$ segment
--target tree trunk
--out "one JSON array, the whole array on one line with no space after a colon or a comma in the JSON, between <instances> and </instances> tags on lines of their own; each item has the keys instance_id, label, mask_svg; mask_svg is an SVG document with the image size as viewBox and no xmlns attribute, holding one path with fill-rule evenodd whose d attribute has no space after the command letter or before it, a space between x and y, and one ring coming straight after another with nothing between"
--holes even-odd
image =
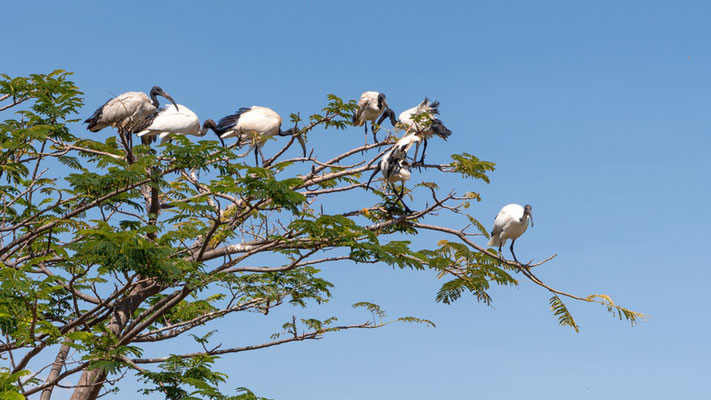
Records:
<instances>
[{"instance_id":1,"label":"tree trunk","mask_svg":"<svg viewBox=\"0 0 711 400\"><path fill-rule=\"evenodd\" d=\"M134 288L126 298L121 303L117 304L110 322L108 328L113 334L119 337L121 332L125 327L130 317L146 299L160 292L162 286L152 281L149 281ZM76 388L69 400L95 400L98 396L101 389L106 381L107 373L100 369L89 370L85 369L82 373Z\"/></svg>"},{"instance_id":2,"label":"tree trunk","mask_svg":"<svg viewBox=\"0 0 711 400\"><path fill-rule=\"evenodd\" d=\"M58 377L65 363L66 358L68 353L70 349L69 344L71 342L69 339L65 339L64 343L63 343L58 352L52 367L48 376L45 383L52 381ZM40 398L40 400L50 400L52 391L55 386L49 386L42 391Z\"/></svg>"}]
</instances>

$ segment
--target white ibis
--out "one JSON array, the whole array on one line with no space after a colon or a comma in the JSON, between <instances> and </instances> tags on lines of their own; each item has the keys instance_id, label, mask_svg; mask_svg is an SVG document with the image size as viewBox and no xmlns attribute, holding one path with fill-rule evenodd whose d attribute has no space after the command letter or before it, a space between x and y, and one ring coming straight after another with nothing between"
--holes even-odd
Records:
<instances>
[{"instance_id":1,"label":"white ibis","mask_svg":"<svg viewBox=\"0 0 711 400\"><path fill-rule=\"evenodd\" d=\"M419 143L422 139L413 134L409 134L398 140L389 151L384 154L381 160L376 167L365 188L368 189L372 180L377 173L381 171L386 182L391 185L393 191L397 197L392 207L400 201L408 214L412 212L402 199L405 191L405 181L410 180L410 175L409 164L406 159L407 152L414 143ZM395 183L402 182L400 193L396 190Z\"/></svg>"},{"instance_id":2,"label":"white ibis","mask_svg":"<svg viewBox=\"0 0 711 400\"><path fill-rule=\"evenodd\" d=\"M366 91L361 96L358 102L358 108L354 113L352 122L356 126L364 126L366 143L367 145L367 122L371 121L371 130L376 144L377 142L376 132L373 125L375 124L379 116L380 118L377 122L378 126L385 118L389 117L393 127L396 123L395 114L388 106L384 94L376 91Z\"/></svg>"},{"instance_id":3,"label":"white ibis","mask_svg":"<svg viewBox=\"0 0 711 400\"><path fill-rule=\"evenodd\" d=\"M282 120L279 114L269 108L256 106L245 108L240 108L236 113L220 119L215 130L221 141L227 138L234 137L238 138L237 145L244 141L249 143L250 149L254 148L255 159L258 166L259 162L257 154L261 155L263 165L265 161L261 148L268 139L276 135L281 136L293 136L299 132L297 127L291 128L286 131L281 131L281 126ZM306 148L302 137L298 136L299 143L301 144L304 154L306 154Z\"/></svg>"},{"instance_id":4,"label":"white ibis","mask_svg":"<svg viewBox=\"0 0 711 400\"><path fill-rule=\"evenodd\" d=\"M156 135L161 140L161 144L168 140L172 135L187 135L204 136L208 128L216 128L215 121L209 120L205 121L204 129L201 129L198 117L193 111L181 104L177 104L176 107L169 105L161 107L158 111L146 118L140 125L136 126L134 130L139 137L141 137L142 143L146 144L156 140Z\"/></svg>"},{"instance_id":5,"label":"white ibis","mask_svg":"<svg viewBox=\"0 0 711 400\"><path fill-rule=\"evenodd\" d=\"M428 139L435 135L440 137L445 140L453 133L434 115L439 113L439 101L430 102L426 96L425 99L418 105L403 112L399 115L398 122L403 125L407 132L416 134L424 140L424 145L421 160L415 164L423 164L424 162L426 148ZM419 150L419 142L415 154L415 159Z\"/></svg>"},{"instance_id":6,"label":"white ibis","mask_svg":"<svg viewBox=\"0 0 711 400\"><path fill-rule=\"evenodd\" d=\"M147 118L157 111L159 104L157 96L160 96L170 100L178 111L178 106L170 96L158 86L154 86L150 92L150 99L144 92L127 92L113 98L97 109L91 117L83 122L88 123L87 129L92 132L97 132L109 126L113 126L119 129L119 133L123 135L128 135ZM127 136L126 139L131 139Z\"/></svg>"},{"instance_id":7,"label":"white ibis","mask_svg":"<svg viewBox=\"0 0 711 400\"><path fill-rule=\"evenodd\" d=\"M503 261L503 256L501 248L505 244L507 239L512 239L510 250L516 262L519 263L514 252L514 241L518 238L527 230L529 219L532 227L533 225L531 210L531 205L522 206L517 204L510 204L503 207L496 217L490 239L486 246L498 246L499 256Z\"/></svg>"}]
</instances>

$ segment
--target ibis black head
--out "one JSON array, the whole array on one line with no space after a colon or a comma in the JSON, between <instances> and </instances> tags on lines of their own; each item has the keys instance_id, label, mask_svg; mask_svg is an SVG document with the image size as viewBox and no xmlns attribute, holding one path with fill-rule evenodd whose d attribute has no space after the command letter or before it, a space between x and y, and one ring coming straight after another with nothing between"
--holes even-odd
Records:
<instances>
[{"instance_id":1,"label":"ibis black head","mask_svg":"<svg viewBox=\"0 0 711 400\"><path fill-rule=\"evenodd\" d=\"M206 134L207 130L210 129L214 132L216 132L217 125L216 125L215 121L211 119L206 119L208 120L205 120L202 126L202 130L201 131L202 135Z\"/></svg>"},{"instance_id":2,"label":"ibis black head","mask_svg":"<svg viewBox=\"0 0 711 400\"><path fill-rule=\"evenodd\" d=\"M211 119L208 119L203 122L202 128L200 132L200 136L204 136L207 133L208 129L212 130L217 136L224 147L226 145L225 144L221 136L224 132L218 128L218 126L215 121Z\"/></svg>"},{"instance_id":3,"label":"ibis black head","mask_svg":"<svg viewBox=\"0 0 711 400\"><path fill-rule=\"evenodd\" d=\"M179 110L177 105L170 95L167 94L163 89L158 86L154 86L150 91L150 95L153 101L154 105L154 106L158 107L158 102L156 96L160 96L163 97L168 100L175 106L177 112Z\"/></svg>"},{"instance_id":4,"label":"ibis black head","mask_svg":"<svg viewBox=\"0 0 711 400\"><path fill-rule=\"evenodd\" d=\"M532 216L531 212L532 208L531 206L527 204L524 208L524 218L527 214L528 215L531 222L531 227L533 227L533 223Z\"/></svg>"},{"instance_id":5,"label":"ibis black head","mask_svg":"<svg viewBox=\"0 0 711 400\"><path fill-rule=\"evenodd\" d=\"M221 136L221 134L217 127L217 125L214 120L210 119L206 119L208 120L205 120L200 131L200 136L204 136L207 133L208 129L212 130L218 137L224 148L225 144Z\"/></svg>"}]
</instances>

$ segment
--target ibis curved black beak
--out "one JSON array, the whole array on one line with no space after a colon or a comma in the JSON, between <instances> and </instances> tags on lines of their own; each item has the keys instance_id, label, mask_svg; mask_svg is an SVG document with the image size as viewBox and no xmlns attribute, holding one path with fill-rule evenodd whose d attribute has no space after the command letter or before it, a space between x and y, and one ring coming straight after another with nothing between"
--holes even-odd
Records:
<instances>
[{"instance_id":1,"label":"ibis curved black beak","mask_svg":"<svg viewBox=\"0 0 711 400\"><path fill-rule=\"evenodd\" d=\"M306 157L307 153L305 140L298 127L298 122L296 122L294 128L292 128L293 135L297 135L296 137L302 149L303 153L303 157Z\"/></svg>"},{"instance_id":2,"label":"ibis curved black beak","mask_svg":"<svg viewBox=\"0 0 711 400\"><path fill-rule=\"evenodd\" d=\"M389 116L389 110L387 107L382 114L376 122L377 125L381 125L384 120Z\"/></svg>"},{"instance_id":3,"label":"ibis curved black beak","mask_svg":"<svg viewBox=\"0 0 711 400\"><path fill-rule=\"evenodd\" d=\"M178 106L171 96L166 93L162 88L158 87L155 87L151 90L156 90L157 92L156 94L161 96L168 100L175 106L177 112L179 110Z\"/></svg>"},{"instance_id":4,"label":"ibis curved black beak","mask_svg":"<svg viewBox=\"0 0 711 400\"><path fill-rule=\"evenodd\" d=\"M529 219L530 219L531 227L533 227L532 211L531 213L532 208L531 206L527 204L524 208L524 215L528 215Z\"/></svg>"},{"instance_id":5,"label":"ibis curved black beak","mask_svg":"<svg viewBox=\"0 0 711 400\"><path fill-rule=\"evenodd\" d=\"M222 137L221 138L221 134L216 131L214 131L217 136L223 147L226 147L225 143Z\"/></svg>"},{"instance_id":6,"label":"ibis curved black beak","mask_svg":"<svg viewBox=\"0 0 711 400\"><path fill-rule=\"evenodd\" d=\"M178 105L176 103L170 96L165 93L164 92L162 97L163 97L169 100L175 107L176 111L179 111Z\"/></svg>"},{"instance_id":7,"label":"ibis curved black beak","mask_svg":"<svg viewBox=\"0 0 711 400\"><path fill-rule=\"evenodd\" d=\"M300 135L299 136L298 134L297 139L302 148L303 153L303 157L306 157L307 153L306 146L304 138Z\"/></svg>"}]
</instances>

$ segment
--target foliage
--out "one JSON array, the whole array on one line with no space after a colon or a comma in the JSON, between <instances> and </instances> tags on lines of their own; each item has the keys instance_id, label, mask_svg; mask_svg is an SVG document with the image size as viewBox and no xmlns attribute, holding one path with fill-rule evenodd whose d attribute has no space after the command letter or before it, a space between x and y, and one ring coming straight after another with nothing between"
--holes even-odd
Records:
<instances>
[{"instance_id":1,"label":"foliage","mask_svg":"<svg viewBox=\"0 0 711 400\"><path fill-rule=\"evenodd\" d=\"M465 212L480 193L446 194L433 182L413 183L407 193L433 198L425 209L405 215L399 207L387 209L394 202L391 192L374 190L380 202L356 211L334 212L333 204L348 205L340 200L364 191L363 174L372 169L393 140L346 150L323 161L310 155L289 158L295 141L303 144L320 129L347 129L357 105L331 94L321 112L302 119L299 113L290 115L299 132L267 147L280 148L262 165L251 167L234 144L223 147L217 141L182 137L152 148L119 140L114 133L90 134L70 128L78 119L83 96L64 70L48 74L0 78L0 109L6 119L0 123L0 196L3 200L0 227L0 356L13 359L11 369L0 371L0 398L24 398L72 381L90 382L74 388L76 398L93 399L132 370L141 378L144 394L160 393L169 399L262 399L244 387L229 395L221 391L228 376L214 370L215 359L234 353L323 337L343 330L380 328L395 322L435 324L412 316L389 319L379 305L361 301L353 306L373 320L361 323L339 325L336 316L321 320L307 315L295 316L264 344L212 346L212 334L198 330L224 318L238 318L241 312L269 313L272 308L290 304L309 310L309 306L330 300L332 284L323 278L320 270L338 262L377 263L394 268L427 271L445 280L435 297L437 301L449 304L470 294L475 301L492 304L491 287L519 285L510 272L519 271L529 281L555 294L549 303L560 324L579 329L560 296L601 304L619 318L634 322L644 316L621 307L605 295L578 297L553 289L534 277L530 267L502 260L470 240L473 235L488 235L485 226ZM488 184L494 164L466 153L453 155L451 164L425 165L421 175L450 174ZM176 340L191 334L194 347L156 358L142 358L153 343ZM433 232L442 238L434 248L417 248L409 239L423 232ZM441 213L452 213L474 231L437 225ZM57 368L41 364L51 358ZM28 371L43 371L28 380Z\"/></svg>"},{"instance_id":2,"label":"foliage","mask_svg":"<svg viewBox=\"0 0 711 400\"><path fill-rule=\"evenodd\" d=\"M558 319L559 323L564 326L569 326L573 328L576 332L579 332L579 327L565 305L557 295L554 295L549 301L551 308L554 314Z\"/></svg>"}]
</instances>

